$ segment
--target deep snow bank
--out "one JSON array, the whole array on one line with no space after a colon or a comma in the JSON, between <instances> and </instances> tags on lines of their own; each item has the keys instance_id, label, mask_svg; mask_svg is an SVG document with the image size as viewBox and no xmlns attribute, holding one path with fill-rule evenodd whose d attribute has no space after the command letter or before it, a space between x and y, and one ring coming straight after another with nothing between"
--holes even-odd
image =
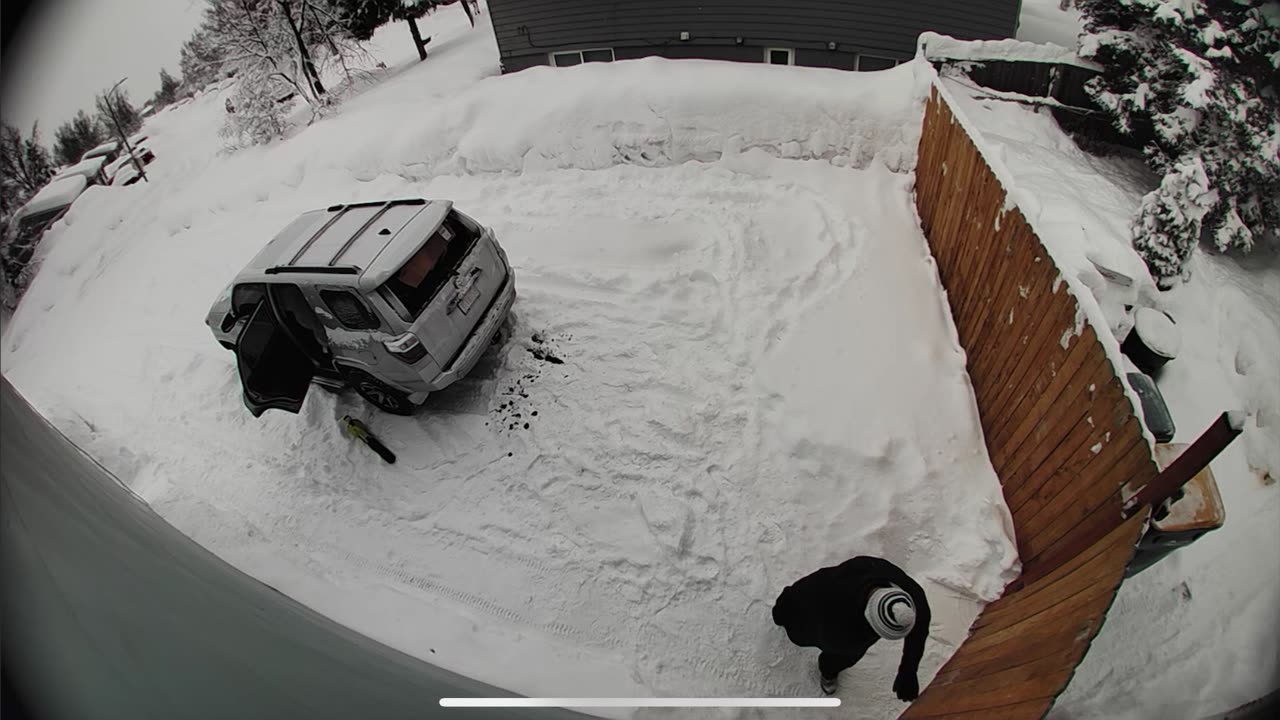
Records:
<instances>
[{"instance_id":1,"label":"deep snow bank","mask_svg":"<svg viewBox=\"0 0 1280 720\"><path fill-rule=\"evenodd\" d=\"M252 173L260 181L245 185L240 202L252 187L275 185L295 187L321 175L339 173L365 182L387 173L422 181L439 175L566 168L597 169L619 164L658 166L693 160L713 160L725 152L759 147L779 157L825 159L839 165L865 167L877 157L894 170L909 171L918 135L919 83L928 81L913 64L878 73L855 74L838 71L650 58L609 64L589 64L571 68L535 68L510 76L488 77L448 95L418 88L425 65L396 78L397 93L378 87L380 103L358 99L340 111L341 121L321 121L285 144L243 151L226 160L184 170L184 204L198 205L201 195L223 194L223 188Z\"/></svg>"}]
</instances>

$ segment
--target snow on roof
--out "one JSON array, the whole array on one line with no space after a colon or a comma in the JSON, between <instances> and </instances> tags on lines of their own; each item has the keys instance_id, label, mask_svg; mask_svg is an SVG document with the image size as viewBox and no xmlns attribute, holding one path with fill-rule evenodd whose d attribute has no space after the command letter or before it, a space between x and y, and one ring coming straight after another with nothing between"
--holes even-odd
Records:
<instances>
[{"instance_id":1,"label":"snow on roof","mask_svg":"<svg viewBox=\"0 0 1280 720\"><path fill-rule=\"evenodd\" d=\"M49 183L43 188L15 213L15 219L61 207L71 204L84 190L87 184L86 178L81 175L75 175Z\"/></svg>"},{"instance_id":2,"label":"snow on roof","mask_svg":"<svg viewBox=\"0 0 1280 720\"><path fill-rule=\"evenodd\" d=\"M124 164L130 162L132 158L129 154L124 154L105 167L105 171L108 176L114 175Z\"/></svg>"},{"instance_id":3,"label":"snow on roof","mask_svg":"<svg viewBox=\"0 0 1280 720\"><path fill-rule=\"evenodd\" d=\"M136 167L129 161L117 168L109 183L114 186L122 185L139 176L140 174Z\"/></svg>"},{"instance_id":4,"label":"snow on roof","mask_svg":"<svg viewBox=\"0 0 1280 720\"><path fill-rule=\"evenodd\" d=\"M87 159L94 158L112 153L118 148L119 143L115 141L109 141L86 151L82 157L82 161Z\"/></svg>"},{"instance_id":5,"label":"snow on roof","mask_svg":"<svg viewBox=\"0 0 1280 720\"><path fill-rule=\"evenodd\" d=\"M918 38L918 49L928 60L987 61L1014 61L1048 63L1073 65L1089 69L1101 70L1100 66L1093 62L1080 58L1074 51L1052 43L1033 43L1011 39L979 41L967 41L932 32L924 32Z\"/></svg>"},{"instance_id":6,"label":"snow on roof","mask_svg":"<svg viewBox=\"0 0 1280 720\"><path fill-rule=\"evenodd\" d=\"M67 168L57 175L54 179L58 180L76 175L88 177L98 173L106 162L105 157L99 156L97 157L89 158Z\"/></svg>"},{"instance_id":7,"label":"snow on roof","mask_svg":"<svg viewBox=\"0 0 1280 720\"><path fill-rule=\"evenodd\" d=\"M1147 307L1142 307L1135 312L1135 329L1147 347L1166 358L1176 358L1180 349L1181 339L1180 331L1169 315L1159 310Z\"/></svg>"}]
</instances>

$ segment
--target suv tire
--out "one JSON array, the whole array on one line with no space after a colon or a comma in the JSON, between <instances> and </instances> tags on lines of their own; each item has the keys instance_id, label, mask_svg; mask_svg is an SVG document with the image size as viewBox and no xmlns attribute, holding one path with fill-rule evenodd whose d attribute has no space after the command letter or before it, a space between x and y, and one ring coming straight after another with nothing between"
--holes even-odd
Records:
<instances>
[{"instance_id":1,"label":"suv tire","mask_svg":"<svg viewBox=\"0 0 1280 720\"><path fill-rule=\"evenodd\" d=\"M416 407L409 399L406 393L388 385L369 374L359 370L347 370L347 379L356 392L377 407L389 413L406 416L414 414Z\"/></svg>"}]
</instances>

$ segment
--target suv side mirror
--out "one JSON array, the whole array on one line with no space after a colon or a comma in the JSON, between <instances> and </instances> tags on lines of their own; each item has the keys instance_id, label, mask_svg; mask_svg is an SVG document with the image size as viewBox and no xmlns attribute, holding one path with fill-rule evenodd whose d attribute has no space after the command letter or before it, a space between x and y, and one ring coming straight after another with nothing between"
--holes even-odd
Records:
<instances>
[{"instance_id":1,"label":"suv side mirror","mask_svg":"<svg viewBox=\"0 0 1280 720\"><path fill-rule=\"evenodd\" d=\"M222 319L220 327L223 332L230 332L234 326L237 318L232 312L228 311Z\"/></svg>"}]
</instances>

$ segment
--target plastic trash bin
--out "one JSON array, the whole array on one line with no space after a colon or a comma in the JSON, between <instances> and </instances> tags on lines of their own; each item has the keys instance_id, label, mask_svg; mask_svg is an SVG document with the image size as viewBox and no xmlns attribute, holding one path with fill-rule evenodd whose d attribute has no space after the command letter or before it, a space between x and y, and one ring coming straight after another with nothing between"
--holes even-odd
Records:
<instances>
[{"instance_id":1,"label":"plastic trash bin","mask_svg":"<svg viewBox=\"0 0 1280 720\"><path fill-rule=\"evenodd\" d=\"M1130 372L1126 376L1130 386L1137 394L1141 403L1146 426L1158 442L1166 443L1171 441L1175 433L1175 425L1165 402L1153 379L1149 376L1140 372Z\"/></svg>"},{"instance_id":2,"label":"plastic trash bin","mask_svg":"<svg viewBox=\"0 0 1280 720\"><path fill-rule=\"evenodd\" d=\"M1147 307L1142 307L1135 312L1134 326L1122 344L1121 349L1144 374L1153 375L1168 362L1176 357L1180 349L1180 332L1172 318L1164 312Z\"/></svg>"}]
</instances>

